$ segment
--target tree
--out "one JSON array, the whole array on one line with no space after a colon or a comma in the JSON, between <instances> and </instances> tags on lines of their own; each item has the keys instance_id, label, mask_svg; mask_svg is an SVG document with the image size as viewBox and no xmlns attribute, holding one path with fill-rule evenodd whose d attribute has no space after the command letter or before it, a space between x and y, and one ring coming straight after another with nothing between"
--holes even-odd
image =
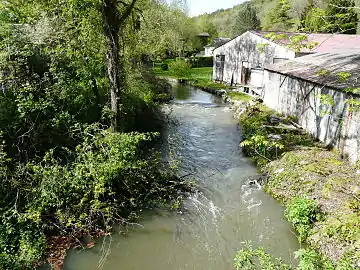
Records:
<instances>
[{"instance_id":1,"label":"tree","mask_svg":"<svg viewBox=\"0 0 360 270\"><path fill-rule=\"evenodd\" d=\"M358 21L358 15L354 9L355 3L351 0L329 0L324 8L315 7L309 10L306 15L303 23L304 27L304 30L312 32L335 33L355 34L356 32Z\"/></svg>"},{"instance_id":2,"label":"tree","mask_svg":"<svg viewBox=\"0 0 360 270\"><path fill-rule=\"evenodd\" d=\"M299 28L301 29L305 28L305 23L307 15L309 14L311 10L315 8L315 5L314 0L307 0L306 7L301 11L300 18L300 23Z\"/></svg>"},{"instance_id":3,"label":"tree","mask_svg":"<svg viewBox=\"0 0 360 270\"><path fill-rule=\"evenodd\" d=\"M271 10L266 17L264 22L262 27L266 30L283 31L289 31L293 30L294 23L293 20L290 15L291 7L289 0L278 0L276 7Z\"/></svg>"},{"instance_id":4,"label":"tree","mask_svg":"<svg viewBox=\"0 0 360 270\"><path fill-rule=\"evenodd\" d=\"M114 0L104 0L101 6L103 17L103 24L105 37L107 38L107 47L106 60L107 70L111 88L110 90L111 94L111 108L113 113L112 128L115 131L119 130L120 116L121 95L124 90L125 84L125 66L123 54L120 54L119 38L120 30L124 31L126 21L135 7L136 0L132 0L129 4L122 1ZM119 5L123 5L123 9L119 9Z\"/></svg>"},{"instance_id":5,"label":"tree","mask_svg":"<svg viewBox=\"0 0 360 270\"><path fill-rule=\"evenodd\" d=\"M260 20L258 19L256 10L253 5L252 2L247 2L242 5L242 6L240 10L239 10L235 19L235 23L233 27L233 31L235 35L239 35L247 31L251 30L255 30L259 28L260 26Z\"/></svg>"},{"instance_id":6,"label":"tree","mask_svg":"<svg viewBox=\"0 0 360 270\"><path fill-rule=\"evenodd\" d=\"M326 10L326 31L329 32L336 33L355 34L356 32L358 22L358 18L357 14L353 8L355 4L353 0L329 0Z\"/></svg>"}]
</instances>

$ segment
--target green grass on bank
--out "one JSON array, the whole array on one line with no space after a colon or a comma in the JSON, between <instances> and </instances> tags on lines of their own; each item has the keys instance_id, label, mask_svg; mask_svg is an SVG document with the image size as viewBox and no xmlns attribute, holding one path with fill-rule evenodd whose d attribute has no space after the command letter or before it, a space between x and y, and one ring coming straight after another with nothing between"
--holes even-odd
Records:
<instances>
[{"instance_id":1,"label":"green grass on bank","mask_svg":"<svg viewBox=\"0 0 360 270\"><path fill-rule=\"evenodd\" d=\"M244 93L240 92L233 92L229 91L228 90L227 95L231 100L236 101L240 101L249 102L252 98L252 97Z\"/></svg>"},{"instance_id":2,"label":"green grass on bank","mask_svg":"<svg viewBox=\"0 0 360 270\"><path fill-rule=\"evenodd\" d=\"M212 76L213 68L211 67L203 67L199 68L192 68L190 74L187 78L183 78L190 81L194 86L202 88L225 89L229 89L230 87L220 83L216 83L212 81ZM171 78L177 79L177 77L171 69L167 70L166 71L161 69L160 64L156 64L153 70L156 76L166 77Z\"/></svg>"}]
</instances>

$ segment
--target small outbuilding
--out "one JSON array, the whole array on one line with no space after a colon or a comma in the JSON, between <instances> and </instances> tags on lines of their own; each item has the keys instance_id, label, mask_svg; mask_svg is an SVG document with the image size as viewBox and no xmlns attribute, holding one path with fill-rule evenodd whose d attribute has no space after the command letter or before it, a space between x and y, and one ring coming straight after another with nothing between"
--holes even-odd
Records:
<instances>
[{"instance_id":1,"label":"small outbuilding","mask_svg":"<svg viewBox=\"0 0 360 270\"><path fill-rule=\"evenodd\" d=\"M328 145L339 149L343 155L348 155L351 161L357 161L360 157L360 54L340 54L319 53L297 58L293 60L275 64L266 65L264 73L264 89L262 97L264 101L265 105L275 110L288 116L292 116L296 118L299 125L315 137Z\"/></svg>"}]
</instances>

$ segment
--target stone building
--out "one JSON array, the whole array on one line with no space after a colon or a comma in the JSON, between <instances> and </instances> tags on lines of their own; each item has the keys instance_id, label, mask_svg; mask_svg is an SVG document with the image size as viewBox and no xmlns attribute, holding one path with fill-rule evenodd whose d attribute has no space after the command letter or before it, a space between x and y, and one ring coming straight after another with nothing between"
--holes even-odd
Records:
<instances>
[{"instance_id":1,"label":"stone building","mask_svg":"<svg viewBox=\"0 0 360 270\"><path fill-rule=\"evenodd\" d=\"M213 41L213 43L209 44L204 47L205 49L205 57L209 57L213 56L213 51L217 48L221 46L231 40L229 39L231 38L225 38L221 37L219 38L215 38Z\"/></svg>"},{"instance_id":2,"label":"stone building","mask_svg":"<svg viewBox=\"0 0 360 270\"><path fill-rule=\"evenodd\" d=\"M348 155L350 160L354 162L360 158L360 60L360 54L340 54L318 53L297 58L289 61L265 66L264 77L264 90L262 95L265 105L285 115L296 117L297 123L316 138L330 146L337 148L344 155ZM354 92L358 94L349 93Z\"/></svg>"},{"instance_id":3,"label":"stone building","mask_svg":"<svg viewBox=\"0 0 360 270\"><path fill-rule=\"evenodd\" d=\"M249 31L231 40L218 48L214 49L214 57L213 80L231 85L237 85L247 87L258 94L263 88L264 83L263 80L264 66L268 64L275 64L313 53L360 53L360 36L355 35L333 34L311 34L295 33L277 32ZM310 47L302 45L310 45Z\"/></svg>"}]
</instances>

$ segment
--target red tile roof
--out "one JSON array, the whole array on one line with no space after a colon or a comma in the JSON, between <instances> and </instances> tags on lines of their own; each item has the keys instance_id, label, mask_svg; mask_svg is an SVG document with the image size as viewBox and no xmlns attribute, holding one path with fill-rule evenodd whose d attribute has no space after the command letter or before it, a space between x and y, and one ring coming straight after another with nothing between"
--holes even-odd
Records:
<instances>
[{"instance_id":1,"label":"red tile roof","mask_svg":"<svg viewBox=\"0 0 360 270\"><path fill-rule=\"evenodd\" d=\"M302 35L307 37L307 43L313 43L318 44L312 49L301 48L301 52L308 53L360 53L360 35L334 34L311 34L307 33L285 32L278 32L256 31L251 31L252 33L269 40L271 39L268 35L272 33L276 35L283 35L287 37L285 38L271 41L275 42L275 43L287 46L291 44L290 38L294 36Z\"/></svg>"}]
</instances>

